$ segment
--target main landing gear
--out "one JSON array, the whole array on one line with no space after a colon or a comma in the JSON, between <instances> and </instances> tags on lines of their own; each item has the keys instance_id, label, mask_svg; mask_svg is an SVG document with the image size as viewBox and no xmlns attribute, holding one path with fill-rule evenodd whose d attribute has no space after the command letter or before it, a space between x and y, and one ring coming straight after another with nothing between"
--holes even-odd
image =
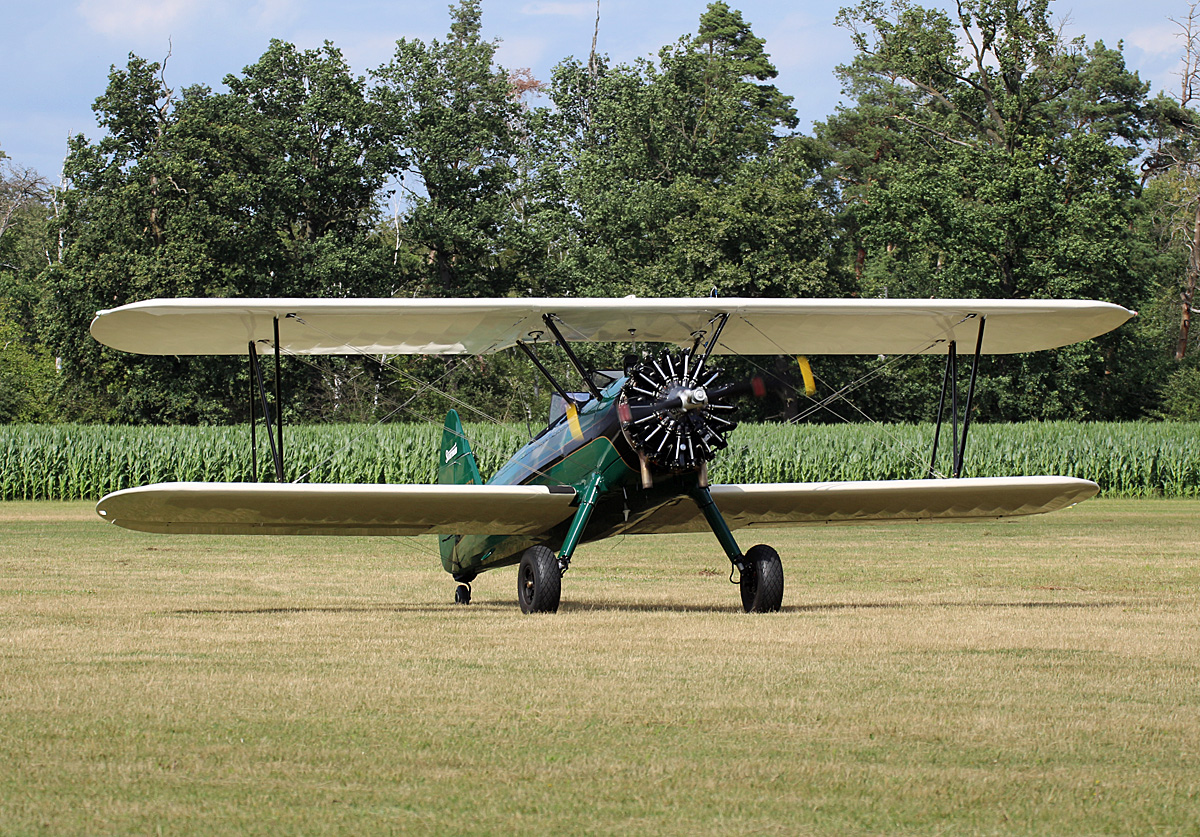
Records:
<instances>
[{"instance_id":1,"label":"main landing gear","mask_svg":"<svg viewBox=\"0 0 1200 837\"><path fill-rule=\"evenodd\" d=\"M739 576L738 583L744 612L762 614L781 610L784 589L784 573L778 553L773 547L763 544L755 545L743 554L712 500L707 487L697 486L692 493ZM517 574L518 600L523 614L557 612L560 602L562 576L577 539L577 535L570 537L561 559L550 548L540 545L527 549L522 556ZM469 602L469 588L466 594Z\"/></svg>"},{"instance_id":2,"label":"main landing gear","mask_svg":"<svg viewBox=\"0 0 1200 837\"><path fill-rule=\"evenodd\" d=\"M559 606L561 593L561 571L558 559L551 549L538 545L526 550L520 562L518 572L518 600L523 613L533 613L556 612Z\"/></svg>"},{"instance_id":3,"label":"main landing gear","mask_svg":"<svg viewBox=\"0 0 1200 837\"><path fill-rule=\"evenodd\" d=\"M744 557L739 584L743 608L748 613L778 612L781 608L784 586L784 579L781 561L775 549L767 545L760 544L750 548Z\"/></svg>"},{"instance_id":4,"label":"main landing gear","mask_svg":"<svg viewBox=\"0 0 1200 837\"><path fill-rule=\"evenodd\" d=\"M781 561L776 550L768 545L760 544L753 547L741 558L739 587L744 611L748 613L778 612L781 608L784 589L784 575ZM517 574L518 600L524 614L556 612L560 604L562 574L559 562L552 550L543 546L536 546L526 550L522 557ZM463 585L458 590L466 590L466 599L461 601L456 593L456 602L469 603L469 589Z\"/></svg>"},{"instance_id":5,"label":"main landing gear","mask_svg":"<svg viewBox=\"0 0 1200 837\"><path fill-rule=\"evenodd\" d=\"M776 612L781 608L784 586L782 565L776 550L766 545L756 545L743 555L727 524L717 508L706 485L698 484L689 492L702 512L733 566L739 573L739 585L744 610L748 613Z\"/></svg>"},{"instance_id":6,"label":"main landing gear","mask_svg":"<svg viewBox=\"0 0 1200 837\"><path fill-rule=\"evenodd\" d=\"M706 483L698 481L688 492L703 514L739 576L739 586L744 610L749 613L777 612L781 609L784 586L783 568L776 550L766 545L756 545L743 554L715 503ZM560 603L562 575L566 570L599 494L601 477L597 473L584 489L579 509L574 516L559 554L544 545L532 546L522 554L517 575L518 599L523 614L557 612Z\"/></svg>"}]
</instances>

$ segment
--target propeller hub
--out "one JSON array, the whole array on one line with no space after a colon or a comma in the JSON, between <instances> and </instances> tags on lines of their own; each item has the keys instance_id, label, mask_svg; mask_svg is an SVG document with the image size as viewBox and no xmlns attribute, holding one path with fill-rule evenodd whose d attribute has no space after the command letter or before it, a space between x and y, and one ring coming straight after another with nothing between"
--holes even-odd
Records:
<instances>
[{"instance_id":1,"label":"propeller hub","mask_svg":"<svg viewBox=\"0 0 1200 837\"><path fill-rule=\"evenodd\" d=\"M690 411L701 410L707 407L709 403L707 392L704 387L699 386L692 389L685 389L680 391L679 396L681 400L682 408L686 411Z\"/></svg>"}]
</instances>

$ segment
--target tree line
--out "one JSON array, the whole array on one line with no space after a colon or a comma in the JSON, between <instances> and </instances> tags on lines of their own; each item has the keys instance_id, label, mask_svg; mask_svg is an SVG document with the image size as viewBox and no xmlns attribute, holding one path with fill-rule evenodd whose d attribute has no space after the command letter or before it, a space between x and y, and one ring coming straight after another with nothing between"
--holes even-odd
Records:
<instances>
[{"instance_id":1,"label":"tree line","mask_svg":"<svg viewBox=\"0 0 1200 837\"><path fill-rule=\"evenodd\" d=\"M131 54L94 105L101 138L72 137L60 185L0 158L0 421L56 420L149 423L227 423L246 419L247 365L237 359L136 357L114 353L91 340L86 328L96 310L156 296L669 296L1090 298L1115 302L1142 313L1120 332L1055 352L988 358L981 367L977 420L1200 418L1200 368L1191 321L1200 266L1200 121L1194 109L1199 30L1195 5L1179 26L1186 69L1180 90L1149 97L1150 84L1126 68L1121 47L1066 38L1053 27L1048 0L961 0L954 15L901 0L863 0L837 17L858 51L837 70L848 102L808 134L798 131L793 101L776 87L777 69L742 13L717 0L700 15L696 31L629 65L596 54L562 59L547 81L496 65L496 43L481 37L482 0L459 0L441 40L400 39L389 62L358 77L332 42L313 50L274 40L257 62L225 77L222 90L169 84L168 65ZM421 379L507 422L541 416L547 394L524 362L500 354L489 358L288 359L285 394L290 418L310 421L409 420L436 414ZM929 420L938 404L939 361L918 358L877 369L855 396L856 415L903 421ZM813 361L822 380L837 385L879 366L874 358L819 358ZM753 406L757 419L794 416L797 398L784 395ZM588 360L612 367L605 348L592 348ZM792 377L792 364L779 358L768 371ZM731 359L726 366L745 368L763 359Z\"/></svg>"}]
</instances>

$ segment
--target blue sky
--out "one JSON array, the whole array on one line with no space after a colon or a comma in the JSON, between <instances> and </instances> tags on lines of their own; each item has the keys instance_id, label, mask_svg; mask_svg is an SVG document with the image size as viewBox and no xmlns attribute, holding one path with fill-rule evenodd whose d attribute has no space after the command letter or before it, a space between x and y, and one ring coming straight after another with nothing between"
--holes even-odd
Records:
<instances>
[{"instance_id":1,"label":"blue sky","mask_svg":"<svg viewBox=\"0 0 1200 837\"><path fill-rule=\"evenodd\" d=\"M398 38L442 39L449 26L448 3L405 0L96 0L0 0L0 18L6 32L0 63L0 148L16 161L56 180L70 134L99 135L90 105L104 90L110 65L124 66L130 52L159 61L171 51L166 81L175 88L201 82L221 90L221 78L257 60L273 36L307 48L332 40L359 75L387 61ZM853 57L848 33L832 25L837 12L848 0L811 0L805 3L770 0L728 0L763 38L780 74L776 85L794 97L802 131L832 113L841 99L833 68ZM1127 64L1158 89L1175 90L1181 43L1171 18L1185 19L1188 0L1090 0L1086 3L1057 0L1050 5L1055 21L1066 21L1065 34L1113 45L1124 40ZM508 69L530 67L538 78L547 79L554 64L567 55L587 56L597 12L595 0L483 0L483 24L486 36L501 39L498 61ZM694 31L709 0L601 0L598 49L617 61L630 61Z\"/></svg>"}]
</instances>

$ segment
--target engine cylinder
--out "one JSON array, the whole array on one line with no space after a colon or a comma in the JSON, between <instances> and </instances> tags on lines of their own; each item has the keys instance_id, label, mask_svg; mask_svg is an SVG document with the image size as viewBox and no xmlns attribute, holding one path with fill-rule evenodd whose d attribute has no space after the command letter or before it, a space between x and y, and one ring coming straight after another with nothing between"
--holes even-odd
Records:
<instances>
[{"instance_id":1,"label":"engine cylinder","mask_svg":"<svg viewBox=\"0 0 1200 837\"><path fill-rule=\"evenodd\" d=\"M673 472L693 470L712 459L717 451L727 447L726 435L736 427L735 406L724 398L724 388L714 388L722 370L707 368L687 350L672 352L668 350L655 357L646 358L629 369L629 377L623 389L618 411L622 427L632 446L654 465Z\"/></svg>"}]
</instances>

